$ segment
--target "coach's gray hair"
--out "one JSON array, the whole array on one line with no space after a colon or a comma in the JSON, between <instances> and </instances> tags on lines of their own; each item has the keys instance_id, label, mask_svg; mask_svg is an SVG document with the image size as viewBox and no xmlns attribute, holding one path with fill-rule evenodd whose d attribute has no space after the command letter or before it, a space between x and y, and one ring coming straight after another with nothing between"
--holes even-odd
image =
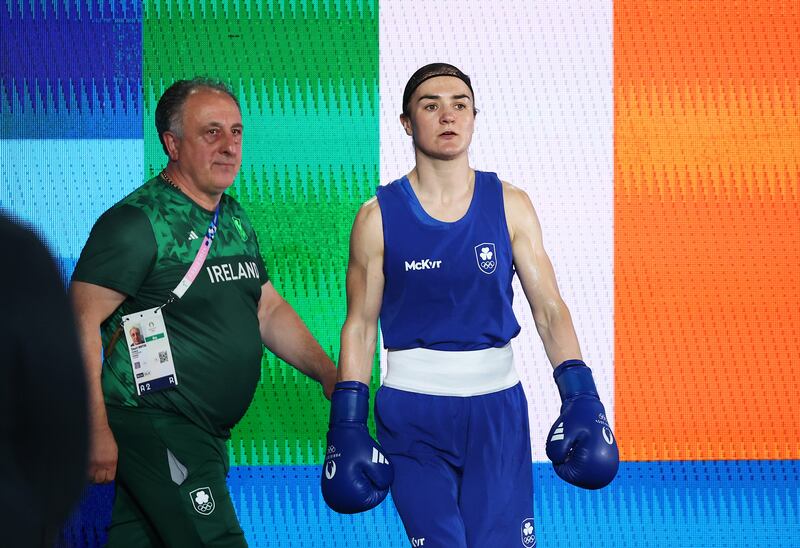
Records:
<instances>
[{"instance_id":1,"label":"coach's gray hair","mask_svg":"<svg viewBox=\"0 0 800 548\"><path fill-rule=\"evenodd\" d=\"M168 131L175 133L178 137L182 137L182 118L184 104L189 96L199 90L211 90L223 93L228 96L234 101L241 112L241 108L237 99L228 85L221 81L204 77L196 77L188 80L178 80L165 90L158 102L155 114L155 123L159 139L165 152L169 154L165 144L163 134Z\"/></svg>"}]
</instances>

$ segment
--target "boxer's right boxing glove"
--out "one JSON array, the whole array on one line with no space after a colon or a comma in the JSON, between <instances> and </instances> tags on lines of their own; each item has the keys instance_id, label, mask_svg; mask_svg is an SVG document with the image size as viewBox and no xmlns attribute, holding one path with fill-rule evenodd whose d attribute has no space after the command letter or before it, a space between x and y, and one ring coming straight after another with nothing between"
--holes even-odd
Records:
<instances>
[{"instance_id":1,"label":"boxer's right boxing glove","mask_svg":"<svg viewBox=\"0 0 800 548\"><path fill-rule=\"evenodd\" d=\"M347 514L362 512L377 506L386 496L393 479L393 469L378 443L370 437L366 424L369 406L369 389L365 384L357 381L338 382L331 397L331 409L326 454L321 477L321 488L324 500L336 512Z\"/></svg>"}]
</instances>

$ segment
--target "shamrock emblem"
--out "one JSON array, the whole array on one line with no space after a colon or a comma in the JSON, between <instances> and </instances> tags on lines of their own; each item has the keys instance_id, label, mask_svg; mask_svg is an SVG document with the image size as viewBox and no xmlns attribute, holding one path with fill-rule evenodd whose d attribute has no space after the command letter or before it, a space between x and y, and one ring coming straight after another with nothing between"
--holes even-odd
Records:
<instances>
[{"instance_id":1,"label":"shamrock emblem","mask_svg":"<svg viewBox=\"0 0 800 548\"><path fill-rule=\"evenodd\" d=\"M199 513L203 515L211 514L214 510L215 504L211 491L208 487L204 487L192 491L189 495L195 509Z\"/></svg>"},{"instance_id":2,"label":"shamrock emblem","mask_svg":"<svg viewBox=\"0 0 800 548\"><path fill-rule=\"evenodd\" d=\"M475 255L478 267L483 273L488 274L494 273L497 266L495 243L485 242L474 247Z\"/></svg>"},{"instance_id":3,"label":"shamrock emblem","mask_svg":"<svg viewBox=\"0 0 800 548\"><path fill-rule=\"evenodd\" d=\"M528 518L523 521L521 532L522 536L521 540L524 548L536 548L536 539L534 531L533 518Z\"/></svg>"}]
</instances>

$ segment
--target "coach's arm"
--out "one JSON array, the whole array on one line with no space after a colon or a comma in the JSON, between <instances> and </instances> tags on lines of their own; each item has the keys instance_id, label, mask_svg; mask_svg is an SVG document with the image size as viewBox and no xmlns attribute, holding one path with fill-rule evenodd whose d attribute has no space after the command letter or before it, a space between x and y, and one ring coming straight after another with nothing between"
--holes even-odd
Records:
<instances>
[{"instance_id":1,"label":"coach's arm","mask_svg":"<svg viewBox=\"0 0 800 548\"><path fill-rule=\"evenodd\" d=\"M101 325L122 303L126 299L126 295L111 289L80 281L73 281L70 287L70 296L75 316L83 360L86 371L89 406L90 445L88 469L88 478L96 483L108 483L115 479L118 455L117 443L109 426L101 385L102 359L102 344L100 332Z\"/></svg>"},{"instance_id":2,"label":"coach's arm","mask_svg":"<svg viewBox=\"0 0 800 548\"><path fill-rule=\"evenodd\" d=\"M289 303L283 299L269 280L261 286L261 294L258 307L259 328L263 344L276 355L307 376L321 383L325 396L329 399L336 381L336 369L334 364L311 333L308 328Z\"/></svg>"}]
</instances>

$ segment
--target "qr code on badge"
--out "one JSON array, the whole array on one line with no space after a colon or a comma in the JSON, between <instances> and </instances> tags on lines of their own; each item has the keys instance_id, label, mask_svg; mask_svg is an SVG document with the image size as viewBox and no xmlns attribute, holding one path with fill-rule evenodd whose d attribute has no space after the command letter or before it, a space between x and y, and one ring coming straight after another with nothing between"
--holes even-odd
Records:
<instances>
[{"instance_id":1,"label":"qr code on badge","mask_svg":"<svg viewBox=\"0 0 800 548\"><path fill-rule=\"evenodd\" d=\"M168 355L167 351L159 351L159 353L158 354L160 363L163 363L167 361L168 359Z\"/></svg>"}]
</instances>

